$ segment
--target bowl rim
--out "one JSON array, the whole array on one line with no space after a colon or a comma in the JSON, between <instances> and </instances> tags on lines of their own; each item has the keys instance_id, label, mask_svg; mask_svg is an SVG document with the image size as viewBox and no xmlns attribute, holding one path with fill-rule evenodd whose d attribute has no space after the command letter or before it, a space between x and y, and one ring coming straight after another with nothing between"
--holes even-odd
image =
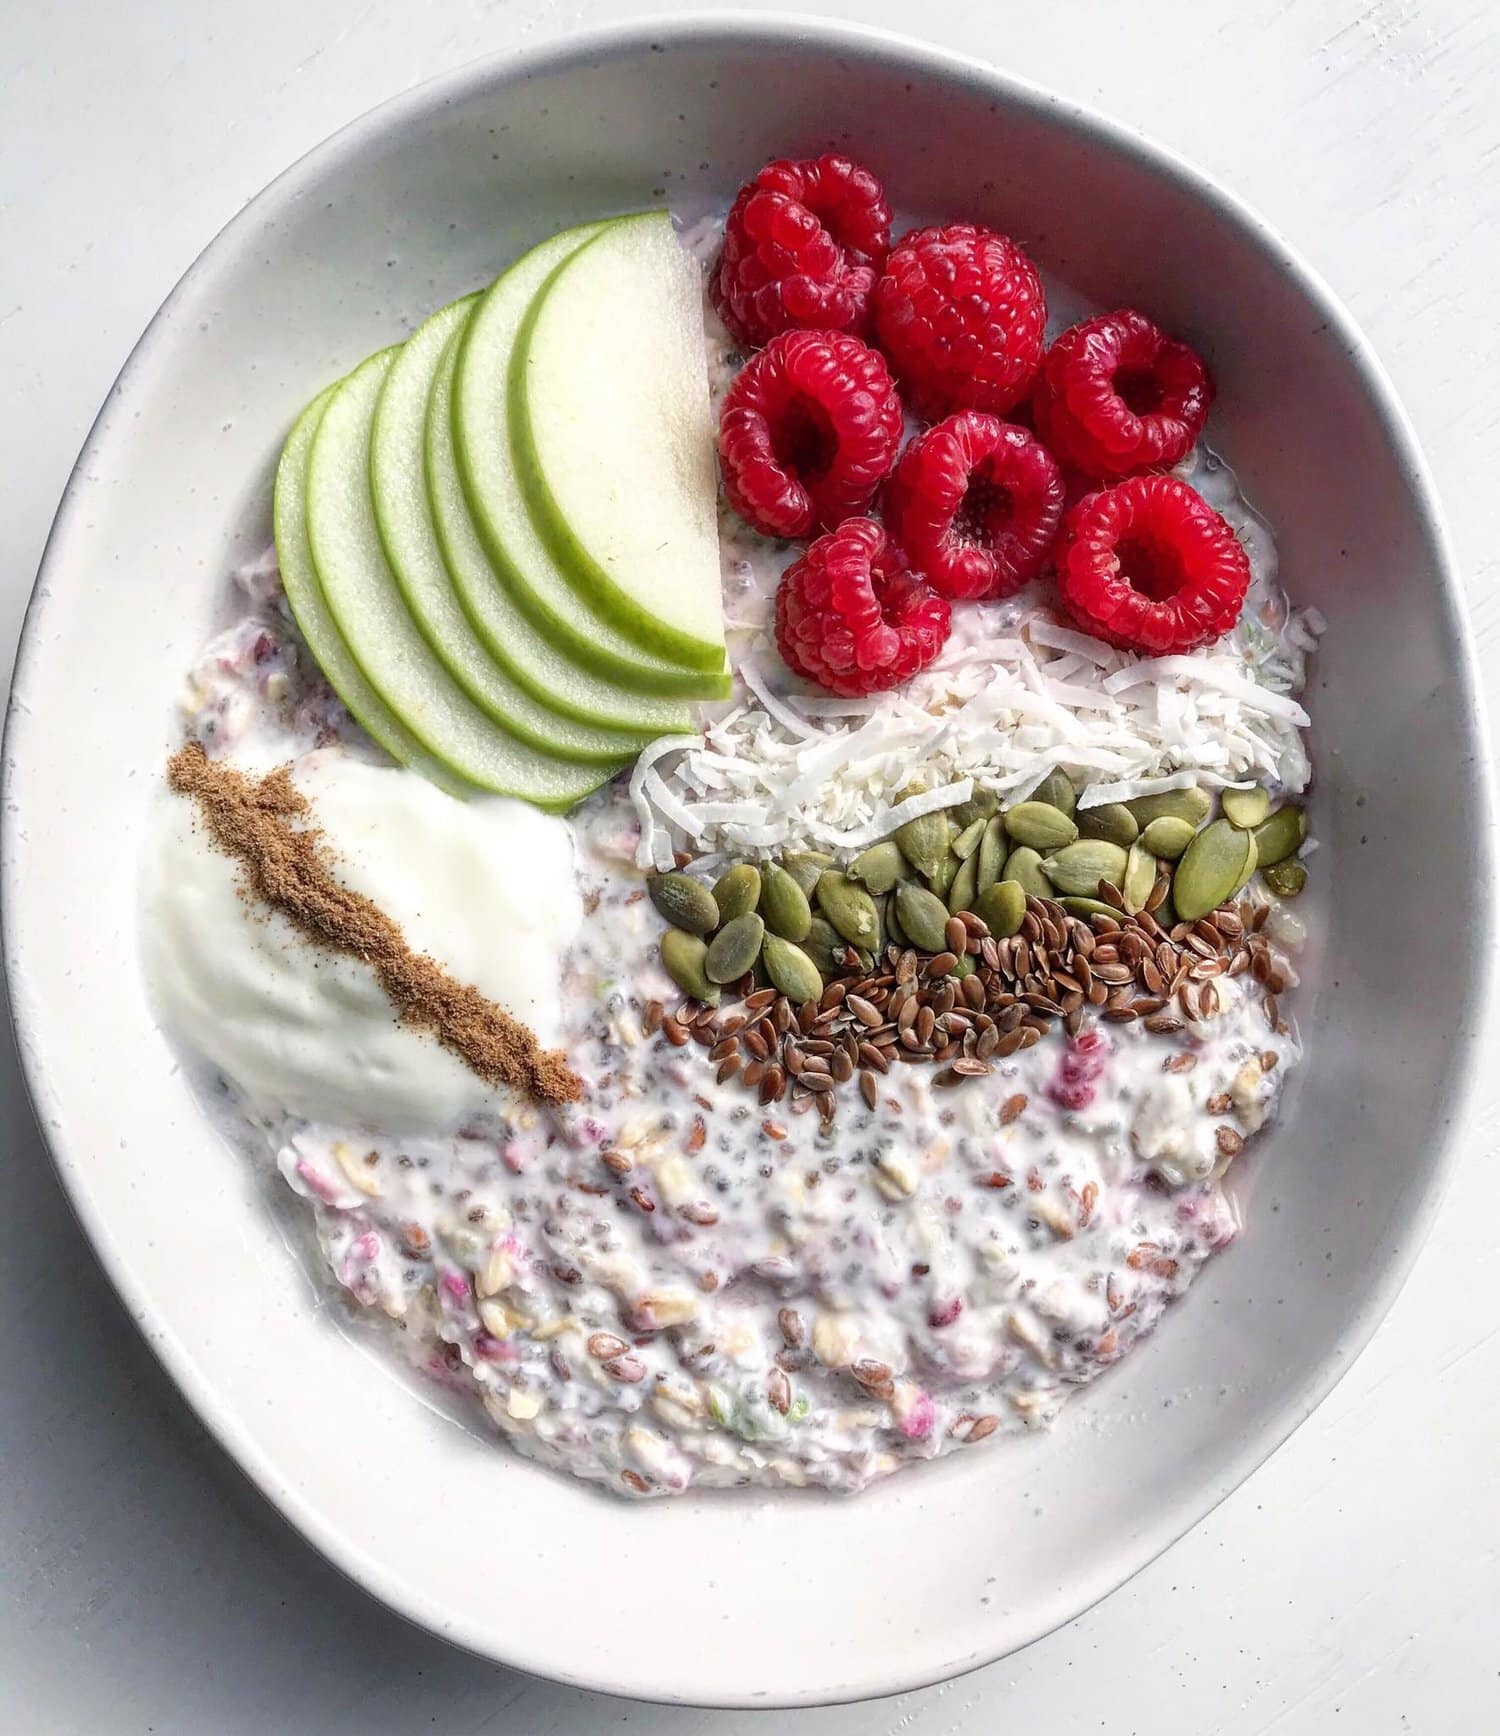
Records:
<instances>
[{"instance_id":1,"label":"bowl rim","mask_svg":"<svg viewBox=\"0 0 1500 1736\"><path fill-rule=\"evenodd\" d=\"M736 10L644 15L486 54L430 77L364 111L310 148L244 203L190 263L132 347L88 432L55 514L23 618L6 714L0 792L6 816L16 813L16 788L23 778L27 692L44 652L49 580L66 565L70 537L88 493L90 452L125 422L128 388L175 339L170 316L199 278L241 249L274 209L295 200L304 181L356 156L384 133L475 93L652 49L742 44L794 50L803 45L980 87L997 102L1039 116L1093 146L1135 161L1209 207L1278 268L1329 323L1405 477L1417 526L1430 554L1442 632L1455 654L1453 676L1469 729L1481 815L1470 876L1477 900L1495 907L1495 805L1491 749L1474 646L1463 608L1459 576L1435 484L1394 385L1352 316L1318 273L1250 206L1181 156L1132 127L987 62L892 31L800 12ZM578 1669L499 1648L461 1613L432 1607L281 1482L270 1459L241 1437L238 1422L134 1286L104 1215L95 1210L85 1185L86 1151L70 1146L64 1110L40 1053L28 1041L14 985L26 976L15 896L22 848L15 825L0 838L0 948L21 1072L38 1129L73 1212L121 1303L206 1431L272 1507L347 1578L407 1620L482 1658L571 1686L657 1703L753 1709L825 1705L910 1692L997 1661L1067 1624L1141 1571L1209 1514L1288 1439L1346 1374L1394 1303L1430 1230L1455 1166L1457 1139L1472 1101L1479 1042L1492 1017L1500 959L1487 947L1475 967L1471 1001L1448 1062L1453 1098L1404 1233L1333 1355L1218 1468L1206 1507L1171 1515L1124 1575L1077 1606L1047 1608L1022 1638L944 1668L905 1673L878 1661L860 1682L781 1696L728 1688L690 1690Z\"/></svg>"}]
</instances>

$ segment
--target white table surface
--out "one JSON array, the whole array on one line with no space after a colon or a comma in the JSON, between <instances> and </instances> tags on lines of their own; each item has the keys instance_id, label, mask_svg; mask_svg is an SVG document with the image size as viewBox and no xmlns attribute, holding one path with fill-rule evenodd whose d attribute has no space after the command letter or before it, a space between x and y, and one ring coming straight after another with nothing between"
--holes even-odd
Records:
<instances>
[{"instance_id":1,"label":"white table surface","mask_svg":"<svg viewBox=\"0 0 1500 1736\"><path fill-rule=\"evenodd\" d=\"M4 1190L0 1221L0 1731L22 1733L479 1732L579 1736L629 1729L652 1736L977 1736L1000 1729L1169 1736L1414 1731L1456 1736L1500 1730L1500 1450L1500 1078L1482 1088L1454 1188L1408 1288L1356 1370L1302 1431L1197 1531L1103 1605L1025 1653L949 1686L874 1705L786 1716L660 1711L550 1687L472 1659L407 1626L348 1585L275 1517L194 1424L104 1283L56 1185L21 1094L7 1033L0 1052ZM1496 287L1500 266L1500 36L1486 0L926 0L823 0L825 11L930 35L1092 102L1194 158L1267 214L1348 301L1397 380L1445 494L1482 646L1500 645ZM71 0L67 6L0 0L0 635L7 663L53 508L85 432L125 353L181 271L230 214L286 163L384 95L475 55L631 12L629 0Z\"/></svg>"}]
</instances>

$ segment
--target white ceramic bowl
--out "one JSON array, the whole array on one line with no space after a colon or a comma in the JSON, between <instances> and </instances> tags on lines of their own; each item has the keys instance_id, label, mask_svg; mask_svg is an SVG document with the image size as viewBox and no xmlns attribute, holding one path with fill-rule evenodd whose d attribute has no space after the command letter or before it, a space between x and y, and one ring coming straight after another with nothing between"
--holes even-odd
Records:
<instances>
[{"instance_id":1,"label":"white ceramic bowl","mask_svg":"<svg viewBox=\"0 0 1500 1736\"><path fill-rule=\"evenodd\" d=\"M1471 668L1432 487L1384 376L1340 306L1274 234L1197 174L1099 119L985 68L914 45L823 23L719 18L635 27L466 68L391 102L314 151L252 202L205 251L141 339L92 432L60 510L27 623L6 739L5 941L15 1015L34 1103L68 1190L124 1301L216 1438L304 1534L373 1594L464 1646L544 1675L645 1697L764 1707L888 1693L954 1674L1025 1644L1111 1590L1207 1512L1307 1415L1347 1366L1389 1304L1430 1217L1481 1007L1490 876L1488 790ZM633 1506L535 1468L437 1416L337 1330L291 1259L247 1165L214 1137L150 1021L137 970L134 860L142 813L168 747L179 680L225 605L228 569L267 543L270 469L291 416L313 390L564 223L646 203L722 201L765 157L833 145L869 162L905 209L987 221L1022 239L1063 278L1100 302L1138 304L1207 351L1220 387L1216 435L1277 530L1287 587L1330 622L1314 683L1321 961L1299 1006L1311 1052L1296 1104L1245 1166L1249 1231L1130 1363L1076 1401L1055 1433L909 1470L858 1498L710 1494Z\"/></svg>"}]
</instances>

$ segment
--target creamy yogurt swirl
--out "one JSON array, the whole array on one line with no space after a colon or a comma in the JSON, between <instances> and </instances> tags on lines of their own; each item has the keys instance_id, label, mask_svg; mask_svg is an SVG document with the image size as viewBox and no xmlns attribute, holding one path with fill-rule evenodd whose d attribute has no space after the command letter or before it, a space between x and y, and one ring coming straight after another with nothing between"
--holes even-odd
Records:
<instances>
[{"instance_id":1,"label":"creamy yogurt swirl","mask_svg":"<svg viewBox=\"0 0 1500 1736\"><path fill-rule=\"evenodd\" d=\"M164 792L152 815L146 851L143 932L149 981L168 1030L232 1081L251 1104L386 1131L444 1131L503 1108L499 1095L431 1035L399 1020L369 963L315 946L284 917L247 894L239 867L208 840L191 799ZM455 802L409 770L370 764L334 747L294 759L293 782L307 798L338 878L393 918L411 944L527 1024L549 1045L562 1034L561 961L582 920L569 827L524 803L496 797Z\"/></svg>"}]
</instances>

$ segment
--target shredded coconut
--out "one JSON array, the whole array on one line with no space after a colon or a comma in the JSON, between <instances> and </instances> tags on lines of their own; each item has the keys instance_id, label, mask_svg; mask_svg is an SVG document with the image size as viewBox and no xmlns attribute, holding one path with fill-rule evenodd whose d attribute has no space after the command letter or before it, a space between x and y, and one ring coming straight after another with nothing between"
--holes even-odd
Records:
<instances>
[{"instance_id":1,"label":"shredded coconut","mask_svg":"<svg viewBox=\"0 0 1500 1736\"><path fill-rule=\"evenodd\" d=\"M1291 611L1276 584L1276 551L1268 529L1245 503L1231 469L1201 448L1178 470L1235 528L1246 548L1254 575L1240 622L1226 638L1197 653L1150 659L1117 650L1056 620L1041 583L1005 602L958 605L952 635L936 663L897 691L858 698L834 697L797 679L779 658L773 634L774 589L789 552L752 535L727 511L720 524L726 591L735 599L729 645L735 692L721 707L704 707L701 738L666 737L643 754L629 785L640 823L639 866L669 868L677 848L716 858L763 856L801 845L847 854L885 836L910 817L968 800L979 786L1010 804L1023 799L1056 767L1081 784L1083 808L1197 784L1214 789L1260 781L1291 797L1306 790L1311 768L1302 737L1310 718L1295 698L1324 622L1315 610Z\"/></svg>"},{"instance_id":2,"label":"shredded coconut","mask_svg":"<svg viewBox=\"0 0 1500 1736\"><path fill-rule=\"evenodd\" d=\"M977 784L1010 801L1023 799L1058 765L1084 784L1081 805L1118 801L1198 782L1213 788L1262 780L1294 795L1306 787L1310 769L1301 736L1308 715L1286 692L1300 677L1301 654L1268 633L1262 659L1247 635L1191 656L1144 659L1092 644L1087 672L1069 644L1074 636L1035 606L1007 634L955 637L938 665L863 709L830 713L783 669L775 668L762 638L740 664L740 680L756 696L705 727L700 746L669 744L637 783L642 866L663 865L663 830L699 849L756 855L803 842L838 851L860 850L915 814L967 800ZM902 793L918 778L930 786L923 798L901 801Z\"/></svg>"}]
</instances>

